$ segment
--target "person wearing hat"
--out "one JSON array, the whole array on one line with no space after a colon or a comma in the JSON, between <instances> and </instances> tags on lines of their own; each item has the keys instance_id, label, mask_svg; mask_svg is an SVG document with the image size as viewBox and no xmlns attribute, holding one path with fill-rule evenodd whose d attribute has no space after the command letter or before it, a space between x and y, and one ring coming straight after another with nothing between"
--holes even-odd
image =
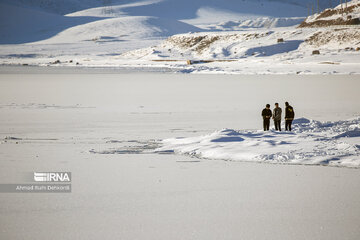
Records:
<instances>
[{"instance_id":1,"label":"person wearing hat","mask_svg":"<svg viewBox=\"0 0 360 240\"><path fill-rule=\"evenodd\" d=\"M291 129L292 121L294 120L294 116L295 116L294 110L292 106L290 106L288 102L285 102L285 130L287 131L291 131Z\"/></svg>"},{"instance_id":2,"label":"person wearing hat","mask_svg":"<svg viewBox=\"0 0 360 240\"><path fill-rule=\"evenodd\" d=\"M275 130L280 131L281 131L281 121L282 109L280 108L278 103L275 103L275 107L273 111L273 117L275 128Z\"/></svg>"},{"instance_id":3,"label":"person wearing hat","mask_svg":"<svg viewBox=\"0 0 360 240\"><path fill-rule=\"evenodd\" d=\"M268 131L270 126L270 120L272 116L272 111L270 109L270 104L266 104L266 109L265 107L262 111L263 123L264 131Z\"/></svg>"}]
</instances>

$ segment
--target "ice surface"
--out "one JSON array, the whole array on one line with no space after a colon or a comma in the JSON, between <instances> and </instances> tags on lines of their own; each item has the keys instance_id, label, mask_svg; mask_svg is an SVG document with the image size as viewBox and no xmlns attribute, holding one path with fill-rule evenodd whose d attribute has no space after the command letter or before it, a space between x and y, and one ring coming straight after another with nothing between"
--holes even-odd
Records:
<instances>
[{"instance_id":1,"label":"ice surface","mask_svg":"<svg viewBox=\"0 0 360 240\"><path fill-rule=\"evenodd\" d=\"M304 116L302 129L307 131L312 128L326 132L333 131L333 137L343 133L343 128L353 131L346 119L360 115L359 82L357 76L288 76L196 75L163 73L121 72L117 69L76 69L21 67L0 67L0 84L0 183L22 183L24 175L37 171L71 171L73 179L71 194L16 194L0 193L0 211L1 239L28 240L49 239L128 239L171 240L195 239L199 240L238 239L270 240L289 239L295 240L312 239L328 240L345 239L357 240L360 233L358 226L360 221L360 178L359 169L297 165L257 164L244 162L200 159L168 152L164 154L138 153L147 147L156 148L161 139L181 137L185 140L214 133L213 139L232 138L230 142L209 142L209 144L242 144L249 138L241 131L248 129L260 129L262 124L260 112L266 103L290 101L299 117ZM359 144L356 137L342 137L334 141L347 143L335 147L345 152L349 144ZM230 128L218 135L217 129ZM264 135L253 130L248 133ZM290 144L278 144L284 148ZM316 119L322 122L305 120ZM242 137L245 141L237 142Z\"/></svg>"}]
</instances>

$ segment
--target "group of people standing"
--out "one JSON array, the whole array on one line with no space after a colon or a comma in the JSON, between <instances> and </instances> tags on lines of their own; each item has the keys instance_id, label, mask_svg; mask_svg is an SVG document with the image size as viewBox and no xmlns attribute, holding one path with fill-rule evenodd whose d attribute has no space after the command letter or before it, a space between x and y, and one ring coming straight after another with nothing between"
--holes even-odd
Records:
<instances>
[{"instance_id":1,"label":"group of people standing","mask_svg":"<svg viewBox=\"0 0 360 240\"><path fill-rule=\"evenodd\" d=\"M274 121L275 129L277 131L281 131L281 121L282 109L280 108L278 103L275 103L275 107L272 112L269 105L271 104L266 104L266 108L262 110L263 123L264 131L268 131L270 126L270 121L271 117ZM288 102L285 102L285 130L287 131L291 131L291 126L295 115L294 110L292 106L290 106Z\"/></svg>"}]
</instances>

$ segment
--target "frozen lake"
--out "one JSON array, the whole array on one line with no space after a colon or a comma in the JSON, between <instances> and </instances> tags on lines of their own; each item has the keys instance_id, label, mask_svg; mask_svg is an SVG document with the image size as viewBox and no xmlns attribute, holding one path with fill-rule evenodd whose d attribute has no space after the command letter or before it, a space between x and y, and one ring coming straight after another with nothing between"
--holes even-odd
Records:
<instances>
[{"instance_id":1,"label":"frozen lake","mask_svg":"<svg viewBox=\"0 0 360 240\"><path fill-rule=\"evenodd\" d=\"M260 114L266 103L270 103L272 109L276 101L284 108L284 102L289 101L295 109L297 118L304 117L321 121L343 120L360 115L360 97L358 93L360 83L358 75L318 76L265 75L249 76L227 75L201 75L158 73L119 73L114 70L99 70L95 69L85 70L30 68L31 74L13 74L19 71L13 68L5 68L0 77L1 91L0 100L2 115L2 120L14 119L13 124L21 125L25 128L41 123L41 127L59 128L63 131L74 132L74 128L84 130L83 134L92 134L99 139L116 132L116 137L131 134L148 138L161 138L165 135L172 137L176 131L186 135L194 131L211 131L224 128L243 129L261 129L262 121ZM28 134L42 134L40 129ZM7 134L19 134L17 129ZM16 118L16 113L26 117Z\"/></svg>"},{"instance_id":2,"label":"frozen lake","mask_svg":"<svg viewBox=\"0 0 360 240\"><path fill-rule=\"evenodd\" d=\"M69 194L20 194L0 193L0 234L3 239L136 239L352 239L358 239L360 235L358 224L360 220L359 194L360 178L358 169L260 164L207 160L167 154L92 154L92 150L130 149L129 153L137 153L135 148L163 138L197 136L225 128L240 129L262 129L262 120L260 114L266 103L279 102L282 108L287 100L293 105L297 117L326 121L346 120L360 115L360 78L355 75L319 76L265 75L246 76L242 75L205 75L123 71L94 69L30 68L0 67L0 135L1 183L20 183L23 175L36 171L71 171L73 176L73 191ZM19 140L5 141L6 136Z\"/></svg>"}]
</instances>

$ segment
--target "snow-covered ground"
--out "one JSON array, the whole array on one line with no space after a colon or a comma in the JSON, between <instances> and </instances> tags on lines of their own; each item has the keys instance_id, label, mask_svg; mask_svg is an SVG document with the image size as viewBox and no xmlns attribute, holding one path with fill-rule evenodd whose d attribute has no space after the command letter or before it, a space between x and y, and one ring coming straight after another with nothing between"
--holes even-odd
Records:
<instances>
[{"instance_id":1,"label":"snow-covered ground","mask_svg":"<svg viewBox=\"0 0 360 240\"><path fill-rule=\"evenodd\" d=\"M1 161L0 180L1 184L22 182L24 176L36 171L72 171L72 194L40 194L0 193L0 213L1 239L152 239L156 240L179 239L271 239L315 240L344 239L357 240L360 235L358 224L360 220L359 198L360 177L358 168L353 168L356 161L345 162L341 152L349 158L358 156L354 147L358 143L358 119L360 115L359 82L357 76L283 76L199 75L160 73L134 73L108 69L90 69L19 67L2 67L0 77L0 157ZM298 164L321 163L313 156L327 150L341 161L344 168L297 165L262 164L219 160L226 150L234 154L284 152L286 148L298 154L301 147L310 154L307 162L305 158ZM256 131L262 127L261 110L267 102L272 105L276 100L281 104L287 100L294 106L296 117L332 122L325 125L315 121L298 125L292 134L265 133ZM175 150L175 145L162 145L167 139L181 137L186 141L195 136L201 143L188 146L204 154L210 153L205 145L216 147L208 158L192 158L187 155L153 153L161 147ZM240 140L240 136L244 141L220 142L224 140ZM234 155L233 160L240 160L240 155ZM178 144L180 140L173 140L172 144ZM234 130L221 131L225 128Z\"/></svg>"}]
</instances>

